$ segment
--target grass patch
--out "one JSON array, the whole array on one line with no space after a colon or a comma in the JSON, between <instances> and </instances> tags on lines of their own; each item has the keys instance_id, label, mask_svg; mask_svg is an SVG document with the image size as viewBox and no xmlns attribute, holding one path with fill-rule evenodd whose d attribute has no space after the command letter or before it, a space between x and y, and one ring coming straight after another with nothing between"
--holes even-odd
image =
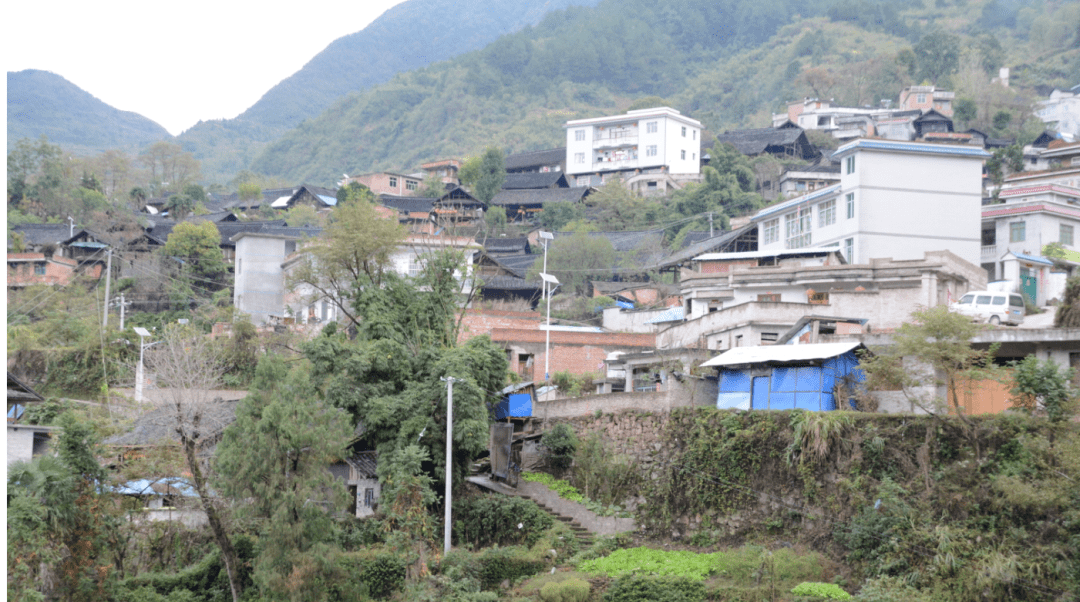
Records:
<instances>
[{"instance_id":1,"label":"grass patch","mask_svg":"<svg viewBox=\"0 0 1080 602\"><path fill-rule=\"evenodd\" d=\"M756 546L747 546L734 550L710 553L698 553L687 551L667 551L642 547L617 550L606 557L580 561L577 566L579 570L594 575L605 575L613 577L628 574L645 574L684 577L699 581L714 577L740 584L748 584L758 580L758 576L764 571L771 572L777 581L797 583L803 581L819 579L822 573L821 563L817 554L800 554L790 549L783 549L772 552Z\"/></svg>"}]
</instances>

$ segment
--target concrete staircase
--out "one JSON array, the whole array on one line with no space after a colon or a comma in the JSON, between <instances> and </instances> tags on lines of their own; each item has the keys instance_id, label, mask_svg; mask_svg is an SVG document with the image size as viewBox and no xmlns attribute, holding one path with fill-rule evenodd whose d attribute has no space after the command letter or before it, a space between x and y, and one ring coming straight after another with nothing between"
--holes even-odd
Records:
<instances>
[{"instance_id":1,"label":"concrete staircase","mask_svg":"<svg viewBox=\"0 0 1080 602\"><path fill-rule=\"evenodd\" d=\"M553 518L568 526L582 546L591 546L595 540L595 533L573 517L559 512L543 499L537 499L547 497L550 501L551 495L537 495L531 494L523 488L512 488L503 483L490 480L487 476L476 475L468 478L469 482L497 493L530 499ZM578 504L561 499L560 503L564 508L569 504ZM543 486L542 492L555 494Z\"/></svg>"}]
</instances>

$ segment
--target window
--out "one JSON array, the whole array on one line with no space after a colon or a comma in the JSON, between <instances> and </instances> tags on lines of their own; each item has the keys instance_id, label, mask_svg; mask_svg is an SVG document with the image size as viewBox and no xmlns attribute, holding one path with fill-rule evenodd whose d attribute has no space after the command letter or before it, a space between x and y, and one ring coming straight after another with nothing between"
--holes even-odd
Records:
<instances>
[{"instance_id":1,"label":"window","mask_svg":"<svg viewBox=\"0 0 1080 602\"><path fill-rule=\"evenodd\" d=\"M389 180L389 186L392 187L397 187L398 183L398 179L395 177L390 177Z\"/></svg>"},{"instance_id":2,"label":"window","mask_svg":"<svg viewBox=\"0 0 1080 602\"><path fill-rule=\"evenodd\" d=\"M818 209L819 217L819 228L834 224L836 221L836 206L835 199L820 204Z\"/></svg>"},{"instance_id":3,"label":"window","mask_svg":"<svg viewBox=\"0 0 1080 602\"><path fill-rule=\"evenodd\" d=\"M762 332L760 336L762 343L773 343L777 341L778 337L778 333L772 332L773 333L767 332Z\"/></svg>"},{"instance_id":4,"label":"window","mask_svg":"<svg viewBox=\"0 0 1080 602\"><path fill-rule=\"evenodd\" d=\"M766 294L760 294L756 297L758 302L781 302L781 295L774 293L768 293Z\"/></svg>"},{"instance_id":5,"label":"window","mask_svg":"<svg viewBox=\"0 0 1080 602\"><path fill-rule=\"evenodd\" d=\"M579 130L575 130L575 141L584 141L585 139L585 130L583 129L577 129Z\"/></svg>"},{"instance_id":6,"label":"window","mask_svg":"<svg viewBox=\"0 0 1080 602\"><path fill-rule=\"evenodd\" d=\"M764 245L778 242L779 238L779 219L773 219L764 223L762 227L762 244Z\"/></svg>"},{"instance_id":7,"label":"window","mask_svg":"<svg viewBox=\"0 0 1080 602\"><path fill-rule=\"evenodd\" d=\"M692 160L696 160L696 153L692 153Z\"/></svg>"},{"instance_id":8,"label":"window","mask_svg":"<svg viewBox=\"0 0 1080 602\"><path fill-rule=\"evenodd\" d=\"M1010 242L1023 242L1026 238L1026 222L1014 222L1010 224Z\"/></svg>"},{"instance_id":9,"label":"window","mask_svg":"<svg viewBox=\"0 0 1080 602\"><path fill-rule=\"evenodd\" d=\"M680 156L681 160L685 160L686 154L685 150L681 150L683 151L680 151Z\"/></svg>"},{"instance_id":10,"label":"window","mask_svg":"<svg viewBox=\"0 0 1080 602\"><path fill-rule=\"evenodd\" d=\"M648 181L647 184L647 188L651 189L655 189L659 186L657 181Z\"/></svg>"},{"instance_id":11,"label":"window","mask_svg":"<svg viewBox=\"0 0 1080 602\"><path fill-rule=\"evenodd\" d=\"M646 147L646 157L652 157L657 156L657 145L650 145Z\"/></svg>"},{"instance_id":12,"label":"window","mask_svg":"<svg viewBox=\"0 0 1080 602\"><path fill-rule=\"evenodd\" d=\"M1074 244L1074 228L1072 225L1060 224L1059 240L1060 244L1071 246Z\"/></svg>"},{"instance_id":13,"label":"window","mask_svg":"<svg viewBox=\"0 0 1080 602\"><path fill-rule=\"evenodd\" d=\"M408 273L409 277L416 277L420 276L423 269L423 260L420 258L415 256L410 258L409 262Z\"/></svg>"},{"instance_id":14,"label":"window","mask_svg":"<svg viewBox=\"0 0 1080 602\"><path fill-rule=\"evenodd\" d=\"M418 182L411 180L406 180L406 189L410 191L414 191L417 190L418 186Z\"/></svg>"},{"instance_id":15,"label":"window","mask_svg":"<svg viewBox=\"0 0 1080 602\"><path fill-rule=\"evenodd\" d=\"M364 506L370 508L374 506L375 499L374 492L374 488L365 488L364 495Z\"/></svg>"},{"instance_id":16,"label":"window","mask_svg":"<svg viewBox=\"0 0 1080 602\"><path fill-rule=\"evenodd\" d=\"M855 171L855 156L850 156L845 159L845 174L853 174Z\"/></svg>"},{"instance_id":17,"label":"window","mask_svg":"<svg viewBox=\"0 0 1080 602\"><path fill-rule=\"evenodd\" d=\"M696 140L696 130L693 130L692 133L692 139L695 140Z\"/></svg>"},{"instance_id":18,"label":"window","mask_svg":"<svg viewBox=\"0 0 1080 602\"><path fill-rule=\"evenodd\" d=\"M917 94L916 101L919 104L924 104L926 101L926 95L924 94Z\"/></svg>"},{"instance_id":19,"label":"window","mask_svg":"<svg viewBox=\"0 0 1080 602\"><path fill-rule=\"evenodd\" d=\"M654 121L652 122L647 122L646 127L646 133L652 134L658 132L658 123Z\"/></svg>"},{"instance_id":20,"label":"window","mask_svg":"<svg viewBox=\"0 0 1080 602\"><path fill-rule=\"evenodd\" d=\"M854 252L854 242L853 238L848 238L844 240L844 248L843 252L846 261L850 264L854 263L853 250Z\"/></svg>"},{"instance_id":21,"label":"window","mask_svg":"<svg viewBox=\"0 0 1080 602\"><path fill-rule=\"evenodd\" d=\"M808 208L802 208L795 212L785 215L785 232L786 236L785 247L790 249L808 247L811 243L811 210Z\"/></svg>"},{"instance_id":22,"label":"window","mask_svg":"<svg viewBox=\"0 0 1080 602\"><path fill-rule=\"evenodd\" d=\"M585 162L585 153L581 152L583 153L575 153L575 163L578 164L584 164Z\"/></svg>"},{"instance_id":23,"label":"window","mask_svg":"<svg viewBox=\"0 0 1080 602\"><path fill-rule=\"evenodd\" d=\"M46 263L34 263L34 274L40 276L44 276L46 273Z\"/></svg>"},{"instance_id":24,"label":"window","mask_svg":"<svg viewBox=\"0 0 1080 602\"><path fill-rule=\"evenodd\" d=\"M850 219L854 218L855 214L855 197L854 193L848 193L846 196L846 218Z\"/></svg>"},{"instance_id":25,"label":"window","mask_svg":"<svg viewBox=\"0 0 1080 602\"><path fill-rule=\"evenodd\" d=\"M684 125L682 128L681 126L681 133L682 137L686 137L687 129Z\"/></svg>"}]
</instances>

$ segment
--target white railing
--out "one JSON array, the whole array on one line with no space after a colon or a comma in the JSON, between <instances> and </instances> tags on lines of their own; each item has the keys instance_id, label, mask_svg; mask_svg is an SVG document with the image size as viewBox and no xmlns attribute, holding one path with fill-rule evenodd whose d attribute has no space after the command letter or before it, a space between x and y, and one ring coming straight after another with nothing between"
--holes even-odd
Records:
<instances>
[{"instance_id":1,"label":"white railing","mask_svg":"<svg viewBox=\"0 0 1080 602\"><path fill-rule=\"evenodd\" d=\"M638 142L638 135L635 133L626 133L624 134L614 133L610 135L593 139L593 148L613 147L631 145L636 145Z\"/></svg>"},{"instance_id":2,"label":"white railing","mask_svg":"<svg viewBox=\"0 0 1080 602\"><path fill-rule=\"evenodd\" d=\"M983 245L981 248L981 258L984 260L997 260L997 254L996 245Z\"/></svg>"}]
</instances>

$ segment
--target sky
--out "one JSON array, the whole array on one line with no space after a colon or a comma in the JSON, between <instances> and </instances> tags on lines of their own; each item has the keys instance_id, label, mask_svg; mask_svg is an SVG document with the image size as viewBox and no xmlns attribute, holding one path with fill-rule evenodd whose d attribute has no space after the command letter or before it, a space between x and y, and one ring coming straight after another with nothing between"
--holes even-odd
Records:
<instances>
[{"instance_id":1,"label":"sky","mask_svg":"<svg viewBox=\"0 0 1080 602\"><path fill-rule=\"evenodd\" d=\"M311 0L277 5L233 0L187 0L183 2L149 2L145 0L104 0L100 2L41 0L5 3L2 41L5 71L37 69L56 73L109 105L122 110L136 112L160 124L175 136L200 121L236 117L276 84L301 68L335 39L361 30L400 0Z\"/></svg>"}]
</instances>

